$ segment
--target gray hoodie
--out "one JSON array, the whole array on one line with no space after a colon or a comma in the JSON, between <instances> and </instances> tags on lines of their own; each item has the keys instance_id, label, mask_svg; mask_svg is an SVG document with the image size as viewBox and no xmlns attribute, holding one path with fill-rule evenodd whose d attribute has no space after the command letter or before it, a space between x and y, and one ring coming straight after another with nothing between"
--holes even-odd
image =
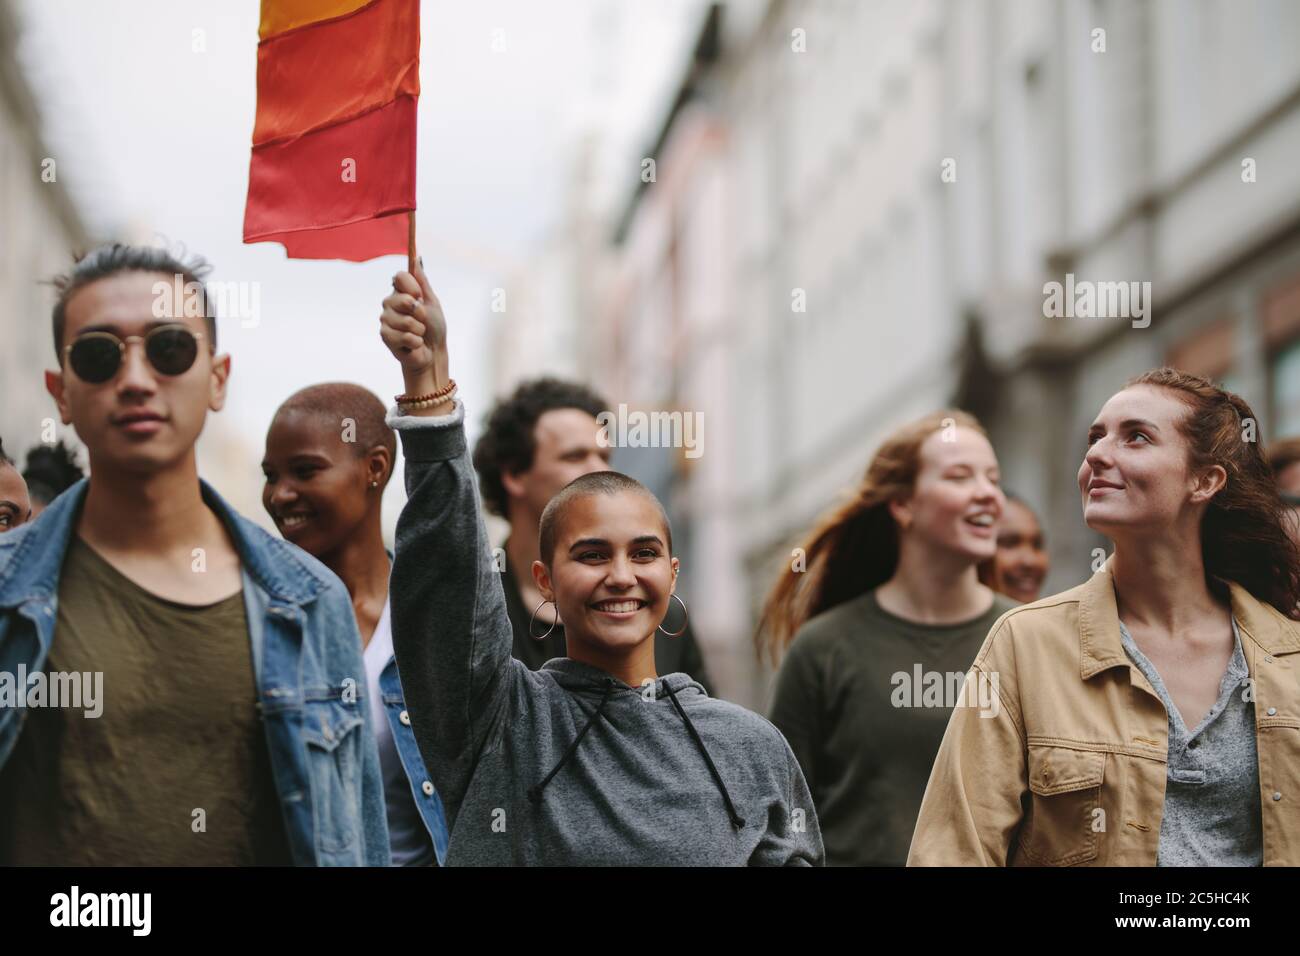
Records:
<instances>
[{"instance_id":1,"label":"gray hoodie","mask_svg":"<svg viewBox=\"0 0 1300 956\"><path fill-rule=\"evenodd\" d=\"M395 653L417 743L444 805L451 832L446 865L822 865L825 855L813 803L802 773L781 733L766 719L734 704L712 699L684 673L664 675L643 688L632 688L593 666L560 658L533 672L511 656L513 632L482 518L463 426L464 408L458 403L453 415L437 419L389 414L388 421L402 437L408 502L399 517L390 593Z\"/></svg>"}]
</instances>

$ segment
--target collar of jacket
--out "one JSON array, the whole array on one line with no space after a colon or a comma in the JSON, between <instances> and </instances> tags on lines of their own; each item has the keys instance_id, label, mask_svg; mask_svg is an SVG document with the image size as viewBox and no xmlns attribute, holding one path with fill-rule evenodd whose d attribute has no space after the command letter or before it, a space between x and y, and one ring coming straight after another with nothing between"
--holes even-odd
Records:
<instances>
[{"instance_id":1,"label":"collar of jacket","mask_svg":"<svg viewBox=\"0 0 1300 956\"><path fill-rule=\"evenodd\" d=\"M1081 677L1086 680L1103 671L1116 666L1127 666L1131 663L1122 645L1112 571L1114 557L1113 553L1090 580L1080 587L1078 611L1081 648ZM1279 655L1300 651L1300 629L1287 626L1288 620L1272 606L1260 601L1235 582L1228 582L1232 614L1238 623L1240 630L1268 654Z\"/></svg>"},{"instance_id":2,"label":"collar of jacket","mask_svg":"<svg viewBox=\"0 0 1300 956\"><path fill-rule=\"evenodd\" d=\"M55 594L64 557L87 491L89 479L83 478L53 501L35 521L0 536L0 607L15 607L34 599L48 600ZM232 538L244 569L256 584L280 602L299 605L312 602L327 582L300 557L295 548L240 515L210 486L200 479L201 494L204 501L220 519Z\"/></svg>"}]
</instances>

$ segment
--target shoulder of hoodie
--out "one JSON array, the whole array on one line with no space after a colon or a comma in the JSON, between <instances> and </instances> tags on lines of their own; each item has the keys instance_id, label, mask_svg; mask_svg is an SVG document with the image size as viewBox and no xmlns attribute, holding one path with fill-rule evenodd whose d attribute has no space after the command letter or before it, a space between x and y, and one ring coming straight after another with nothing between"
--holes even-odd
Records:
<instances>
[{"instance_id":1,"label":"shoulder of hoodie","mask_svg":"<svg viewBox=\"0 0 1300 956\"><path fill-rule=\"evenodd\" d=\"M1076 661L1079 653L1079 635L1077 625L1078 606L1088 582L1085 581L1065 591L1025 604L1015 606L1001 614L993 624L985 641L975 659L973 666L983 668L990 658L1020 657L1030 655L1041 658L1062 656Z\"/></svg>"},{"instance_id":2,"label":"shoulder of hoodie","mask_svg":"<svg viewBox=\"0 0 1300 956\"><path fill-rule=\"evenodd\" d=\"M737 733L745 735L741 739L747 742L754 742L778 752L789 752L788 743L779 729L764 716L741 705L706 695L690 701L683 701L683 706L689 708L692 719L697 720L702 716L726 725L727 740L734 743Z\"/></svg>"}]
</instances>

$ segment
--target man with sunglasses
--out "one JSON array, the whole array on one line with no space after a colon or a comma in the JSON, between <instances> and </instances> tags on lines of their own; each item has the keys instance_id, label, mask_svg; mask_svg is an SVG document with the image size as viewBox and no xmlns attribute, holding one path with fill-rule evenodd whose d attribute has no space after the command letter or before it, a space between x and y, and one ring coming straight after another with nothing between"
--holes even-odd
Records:
<instances>
[{"instance_id":1,"label":"man with sunglasses","mask_svg":"<svg viewBox=\"0 0 1300 956\"><path fill-rule=\"evenodd\" d=\"M216 325L205 304L202 262L188 263L164 250L112 244L93 251L55 282L54 341L60 367L44 376L64 423L75 427L88 452L91 475L60 496L34 521L0 539L0 671L52 682L102 674L102 713L0 700L0 864L115 865L388 865L385 807L357 628L347 592L336 576L313 558L239 516L197 474L194 446L208 413L222 408L232 360L216 353ZM185 282L186 301L172 303L169 288L179 275Z\"/></svg>"}]
</instances>

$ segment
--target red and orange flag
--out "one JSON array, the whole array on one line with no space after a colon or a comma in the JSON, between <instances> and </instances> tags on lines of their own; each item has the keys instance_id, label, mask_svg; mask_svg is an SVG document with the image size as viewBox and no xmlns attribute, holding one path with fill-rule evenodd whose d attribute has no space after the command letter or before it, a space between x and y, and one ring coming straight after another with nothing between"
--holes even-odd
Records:
<instances>
[{"instance_id":1,"label":"red and orange flag","mask_svg":"<svg viewBox=\"0 0 1300 956\"><path fill-rule=\"evenodd\" d=\"M415 211L416 108L419 91L419 0L262 0L257 80L258 93L243 242L281 242L290 258L366 260L377 256L407 252L409 218Z\"/></svg>"}]
</instances>

